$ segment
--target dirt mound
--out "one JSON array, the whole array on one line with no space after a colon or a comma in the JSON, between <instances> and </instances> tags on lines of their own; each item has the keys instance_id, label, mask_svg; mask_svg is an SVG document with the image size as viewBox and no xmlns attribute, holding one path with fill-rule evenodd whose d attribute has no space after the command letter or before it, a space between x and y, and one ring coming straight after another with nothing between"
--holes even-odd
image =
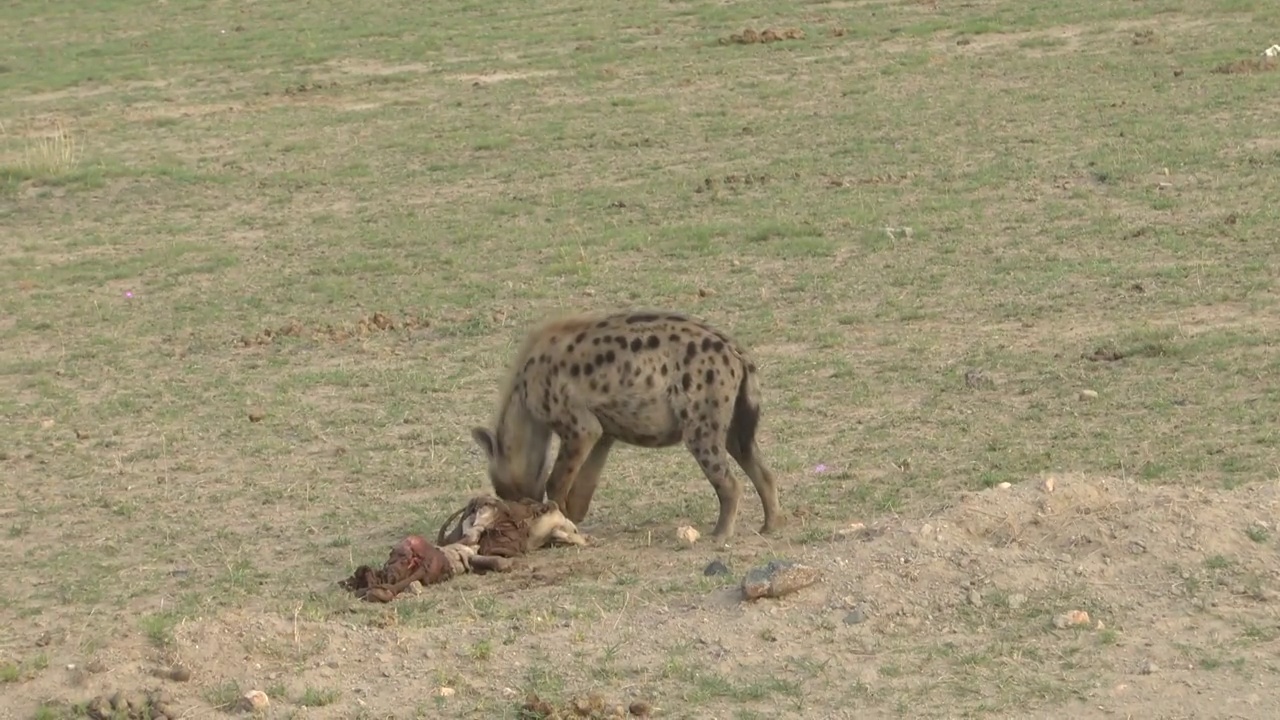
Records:
<instances>
[{"instance_id":1,"label":"dirt mound","mask_svg":"<svg viewBox=\"0 0 1280 720\"><path fill-rule=\"evenodd\" d=\"M994 488L963 496L958 503L933 516L912 521L889 520L846 534L860 547L854 555L861 561L901 568L901 572L882 578L890 592L878 593L887 607L918 604L930 612L942 612L963 604L981 607L988 598L1006 606L1008 598L1090 596L1101 608L1122 609L1140 601L1211 600L1220 612L1274 599L1278 576L1271 539L1280 502L1274 487L1223 493L1189 488L1149 487L1127 480L1058 475L1005 488Z\"/></svg>"}]
</instances>

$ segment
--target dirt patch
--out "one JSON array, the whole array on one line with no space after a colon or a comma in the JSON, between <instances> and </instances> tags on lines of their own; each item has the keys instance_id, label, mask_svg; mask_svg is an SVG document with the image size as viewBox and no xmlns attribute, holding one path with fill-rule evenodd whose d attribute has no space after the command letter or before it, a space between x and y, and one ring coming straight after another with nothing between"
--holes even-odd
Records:
<instances>
[{"instance_id":1,"label":"dirt patch","mask_svg":"<svg viewBox=\"0 0 1280 720\"><path fill-rule=\"evenodd\" d=\"M213 696L237 699L246 687L267 687L273 707L299 704L308 687L333 689L338 717L358 702L370 713L390 713L409 699L397 689L426 682L452 689L439 700L451 712L478 698L493 698L524 718L625 718L671 711L648 708L652 698L699 697L697 711L718 716L781 693L852 682L869 708L910 701L920 718L951 714L958 686L973 694L965 707L1020 708L1021 717L1044 717L1076 709L1088 716L1136 711L1158 701L1203 714L1227 696L1248 716L1265 717L1279 706L1255 693L1247 669L1263 670L1274 658L1280 572L1273 566L1280 496L1275 484L1232 491L1143 486L1127 479L1053 475L963 495L934 513L883 517L832 527L827 534L777 548L785 558L822 570L823 581L786 595L743 602L738 585L763 559L764 548L708 552L703 544L677 551L675 541L646 543L639 530L608 536L600 546L529 556L527 568L507 575L457 578L448 594L409 596L391 606L349 607L319 590L288 613L231 610L182 623L165 655L196 663L196 680L171 689L185 708L209 708ZM625 671L646 679L628 689L588 695L594 672L623 672L599 659L606 646L627 647ZM540 620L550 607L585 609L608 604L620 577L644 583L596 620ZM145 665L150 652L136 648L113 656L112 684L147 681L129 668ZM452 658L483 656L493 672L439 678L431 668ZM54 674L40 673L25 681L23 693L54 697L68 692ZM528 648L558 648L568 643L579 649L548 666L531 662ZM568 682L560 690L521 686L521 677L538 679L550 673ZM509 622L520 628L521 644L497 645ZM719 556L728 573L704 578L707 561ZM573 639L604 622L609 633L596 640ZM94 681L80 691L110 697L111 690ZM451 649L439 662L422 663L423 653L436 658L445 641ZM501 620L476 624L476 611ZM1016 647L1018 660L1003 660Z\"/></svg>"},{"instance_id":2,"label":"dirt patch","mask_svg":"<svg viewBox=\"0 0 1280 720\"><path fill-rule=\"evenodd\" d=\"M1244 59L1222 64L1212 69L1213 74L1252 74L1273 71L1280 67L1280 59L1265 57L1258 57Z\"/></svg>"},{"instance_id":3,"label":"dirt patch","mask_svg":"<svg viewBox=\"0 0 1280 720\"><path fill-rule=\"evenodd\" d=\"M461 74L453 76L458 80L471 83L475 86L479 86L511 81L547 77L558 75L558 71L541 71L505 72L497 72L481 74Z\"/></svg>"},{"instance_id":4,"label":"dirt patch","mask_svg":"<svg viewBox=\"0 0 1280 720\"><path fill-rule=\"evenodd\" d=\"M331 324L309 326L297 321L291 321L275 328L266 328L253 335L243 335L235 341L238 347L256 347L273 344L278 338L305 338L340 343L355 338L367 337L375 333L401 330L408 331L430 327L430 321L419 316L407 316L397 319L381 312L376 312L352 324L336 326Z\"/></svg>"},{"instance_id":5,"label":"dirt patch","mask_svg":"<svg viewBox=\"0 0 1280 720\"><path fill-rule=\"evenodd\" d=\"M801 29L792 27L780 29L768 28L762 31L757 31L750 28L745 29L740 33L735 33L720 40L720 44L759 44L777 42L787 40L799 40L804 38L805 34Z\"/></svg>"}]
</instances>

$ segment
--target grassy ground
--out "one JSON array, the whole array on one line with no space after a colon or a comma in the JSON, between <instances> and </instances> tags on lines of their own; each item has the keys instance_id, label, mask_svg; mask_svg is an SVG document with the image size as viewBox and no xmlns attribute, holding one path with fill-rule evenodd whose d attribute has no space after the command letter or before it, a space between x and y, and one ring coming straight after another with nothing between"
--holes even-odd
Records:
<instances>
[{"instance_id":1,"label":"grassy ground","mask_svg":"<svg viewBox=\"0 0 1280 720\"><path fill-rule=\"evenodd\" d=\"M1106 659L1130 631L1166 632L1184 610L1213 615L1193 591L1143 604L1141 588L1087 574L1066 583L1058 555L1027 562L1028 612L989 601L975 631L972 603L912 606L911 597L969 597L940 566L900 587L892 556L920 551L919 525L969 492L1062 472L1135 480L1126 497L1208 491L1237 546L1153 541L1178 586L1236 582L1256 603L1178 636L1191 675L1146 674L1143 682L1240 689L1275 686L1274 666L1220 649L1227 628L1259 649L1275 648L1274 572L1245 573L1251 553L1274 552L1273 526L1250 521L1279 466L1274 231L1280 221L1280 145L1274 107L1280 65L1259 61L1280 9L1262 0L987 2L824 2L634 5L543 3L138 3L10 3L0 14L14 41L0 49L0 459L3 469L0 619L19 632L0 638L0 686L15 717L56 717L97 692L158 682L145 670L177 660L194 667L192 681L170 687L192 717L210 716L252 687L272 694L274 716L516 716L528 691L555 703L595 690L617 703L646 698L670 717L834 716L910 710L935 715L1085 712L1125 669ZM701 576L712 549L675 550L676 525L712 526L715 495L684 451L615 450L589 521L599 547L538 553L513 577L465 578L383 609L351 603L332 584L408 531L430 531L486 482L468 428L489 421L499 379L524 327L553 311L638 305L672 306L707 318L752 346L762 366L766 408L762 440L794 522L779 538L751 537L761 510L748 488L729 579ZM807 557L829 573L822 590L764 607L717 601L745 568L774 556ZM1065 643L1040 627L1056 608L1094 602L1123 623ZM883 534L884 557L829 539L852 519L905 518L915 535ZM1107 701L1175 716L1189 699L1155 686ZM729 36L767 28L803 30L802 38L742 44ZM937 557L983 553L989 536L969 533ZM867 624L844 623L845 606L866 605ZM1239 715L1274 717L1266 699Z\"/></svg>"}]
</instances>

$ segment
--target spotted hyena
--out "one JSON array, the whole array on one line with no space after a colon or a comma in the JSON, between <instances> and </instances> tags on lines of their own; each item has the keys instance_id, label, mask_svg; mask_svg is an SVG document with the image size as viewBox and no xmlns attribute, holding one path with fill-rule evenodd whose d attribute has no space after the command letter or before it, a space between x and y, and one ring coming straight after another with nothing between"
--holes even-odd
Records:
<instances>
[{"instance_id":1,"label":"spotted hyena","mask_svg":"<svg viewBox=\"0 0 1280 720\"><path fill-rule=\"evenodd\" d=\"M489 476L497 496L509 501L525 498L555 501L573 523L583 522L608 454L615 441L648 448L662 448L681 443L693 454L717 494L720 511L713 538L722 541L733 535L741 489L727 462L731 456L751 480L763 504L763 534L779 527L777 492L773 475L762 459L755 439L760 416L757 368L742 345L702 321L677 312L650 310L625 312L579 314L547 322L526 335L502 390L493 428L475 427L471 434L487 456ZM547 475L552 432L560 439L560 451Z\"/></svg>"}]
</instances>

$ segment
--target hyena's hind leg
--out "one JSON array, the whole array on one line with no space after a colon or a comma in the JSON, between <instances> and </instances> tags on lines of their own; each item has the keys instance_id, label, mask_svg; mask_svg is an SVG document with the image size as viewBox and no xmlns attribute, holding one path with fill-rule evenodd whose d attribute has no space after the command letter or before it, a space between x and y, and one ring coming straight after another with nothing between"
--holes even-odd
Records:
<instances>
[{"instance_id":1,"label":"hyena's hind leg","mask_svg":"<svg viewBox=\"0 0 1280 720\"><path fill-rule=\"evenodd\" d=\"M719 503L719 513L717 523L713 532L713 540L719 543L724 542L734 534L737 513L741 492L741 486L730 470L729 455L722 436L696 430L691 434L687 433L685 444L698 462L706 477L715 490Z\"/></svg>"},{"instance_id":2,"label":"hyena's hind leg","mask_svg":"<svg viewBox=\"0 0 1280 720\"><path fill-rule=\"evenodd\" d=\"M761 500L764 518L760 533L767 534L781 528L782 520L780 516L776 482L773 474L760 455L758 445L753 441L748 449L742 449L731 433L726 441L729 453L752 482Z\"/></svg>"}]
</instances>

